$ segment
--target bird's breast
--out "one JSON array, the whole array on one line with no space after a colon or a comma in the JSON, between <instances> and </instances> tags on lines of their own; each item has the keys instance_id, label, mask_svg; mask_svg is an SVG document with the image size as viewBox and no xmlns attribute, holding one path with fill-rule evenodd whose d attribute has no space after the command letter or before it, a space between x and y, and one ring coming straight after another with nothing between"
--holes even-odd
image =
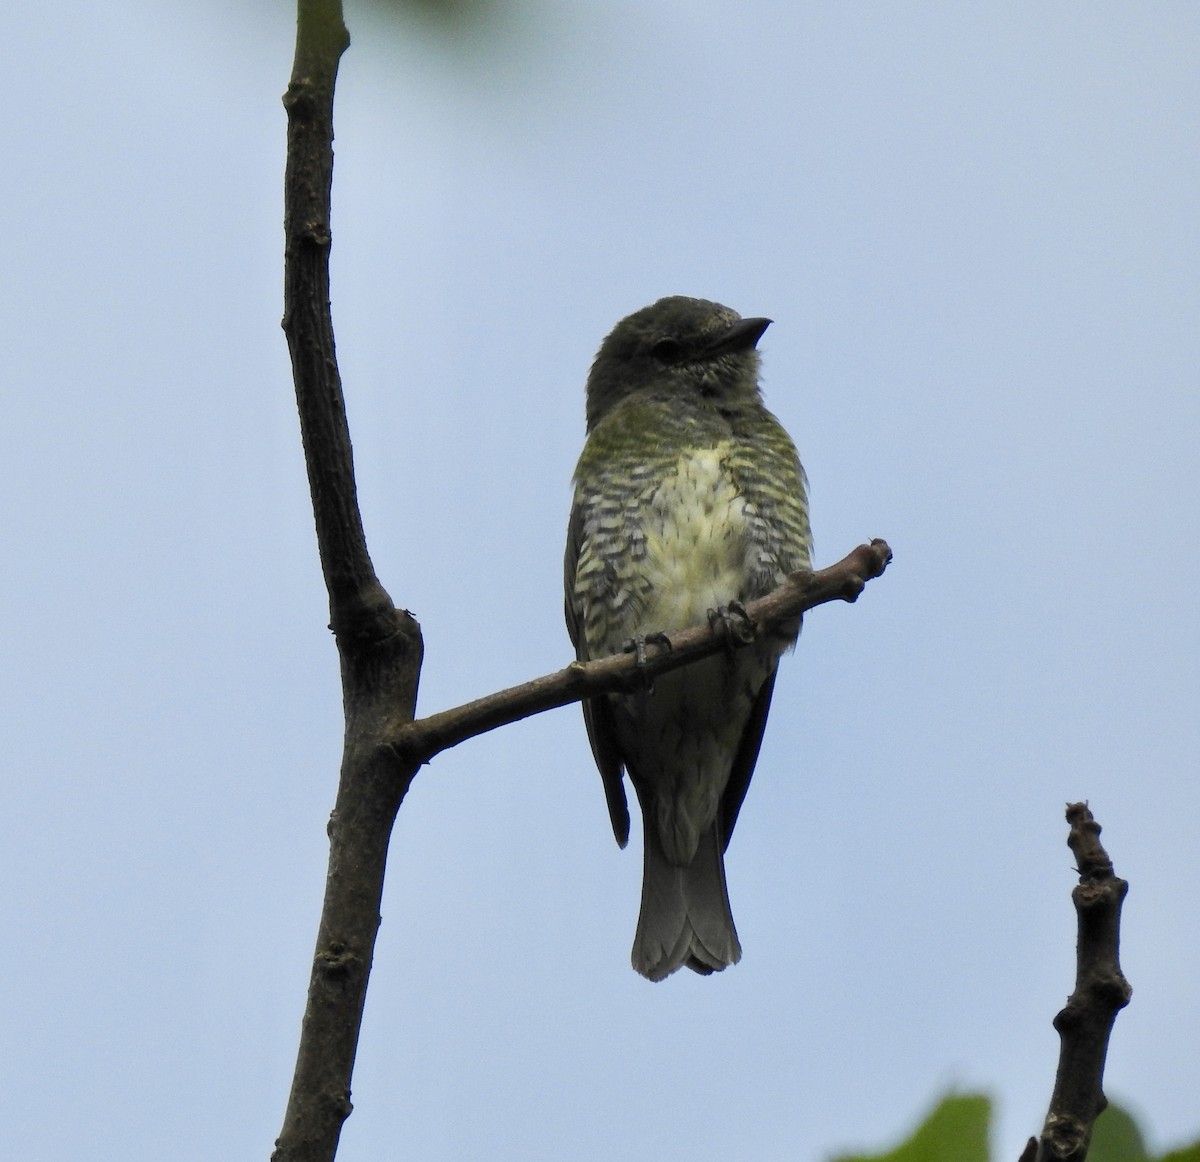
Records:
<instances>
[{"instance_id":1,"label":"bird's breast","mask_svg":"<svg viewBox=\"0 0 1200 1162\"><path fill-rule=\"evenodd\" d=\"M645 603L638 631L679 629L704 620L708 610L742 597L748 568L747 553L748 520L745 502L727 468L728 447L722 445L684 453L652 492L637 519L644 537L645 555L642 563Z\"/></svg>"}]
</instances>

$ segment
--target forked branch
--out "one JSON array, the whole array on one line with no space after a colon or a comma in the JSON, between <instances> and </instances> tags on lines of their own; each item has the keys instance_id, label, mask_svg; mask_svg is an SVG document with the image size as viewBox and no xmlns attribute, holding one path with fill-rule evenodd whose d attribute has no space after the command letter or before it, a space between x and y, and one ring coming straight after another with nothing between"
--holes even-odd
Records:
<instances>
[{"instance_id":1,"label":"forked branch","mask_svg":"<svg viewBox=\"0 0 1200 1162\"><path fill-rule=\"evenodd\" d=\"M320 557L340 657L346 729L337 798L329 826L330 848L328 875L292 1087L274 1158L279 1162L329 1162L335 1155L342 1122L350 1111L350 1082L376 935L388 844L396 812L414 772L396 753L373 743L413 714L421 659L420 630L406 611L396 609L377 579L368 553L357 500L350 440L336 358L329 303L330 199L333 158L333 96L339 60L349 42L339 0L299 0L294 68L284 101L288 116L285 216L284 328L288 341Z\"/></svg>"}]
</instances>

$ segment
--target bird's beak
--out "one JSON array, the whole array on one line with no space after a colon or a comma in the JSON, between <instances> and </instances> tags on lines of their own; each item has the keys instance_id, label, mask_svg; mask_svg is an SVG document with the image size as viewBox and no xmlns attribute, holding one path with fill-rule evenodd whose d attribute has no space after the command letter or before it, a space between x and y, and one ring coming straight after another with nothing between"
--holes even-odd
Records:
<instances>
[{"instance_id":1,"label":"bird's beak","mask_svg":"<svg viewBox=\"0 0 1200 1162\"><path fill-rule=\"evenodd\" d=\"M758 317L742 319L735 323L724 333L716 337L703 353L705 357L711 357L727 353L748 350L754 348L764 332L771 323L771 319Z\"/></svg>"}]
</instances>

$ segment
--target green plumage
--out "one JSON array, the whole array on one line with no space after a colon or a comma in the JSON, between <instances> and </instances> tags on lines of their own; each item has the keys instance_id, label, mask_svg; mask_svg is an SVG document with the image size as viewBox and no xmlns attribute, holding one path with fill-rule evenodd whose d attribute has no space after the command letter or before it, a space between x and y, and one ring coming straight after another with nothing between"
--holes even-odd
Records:
<instances>
[{"instance_id":1,"label":"green plumage","mask_svg":"<svg viewBox=\"0 0 1200 1162\"><path fill-rule=\"evenodd\" d=\"M675 297L662 300L620 322L600 348L588 382L588 439L577 467L565 565L567 623L581 660L619 652L631 638L681 629L704 620L709 611L770 592L791 572L810 565L810 539L804 476L792 441L760 401L756 342L768 323L702 300ZM683 964L707 973L737 961L740 951L725 890L723 856L757 757L779 656L795 639L795 631L664 675L652 691L592 700L583 707L591 745L603 779L614 830L623 847L630 825L621 772L627 771L643 810L646 866L633 966L652 979L661 979Z\"/></svg>"}]
</instances>

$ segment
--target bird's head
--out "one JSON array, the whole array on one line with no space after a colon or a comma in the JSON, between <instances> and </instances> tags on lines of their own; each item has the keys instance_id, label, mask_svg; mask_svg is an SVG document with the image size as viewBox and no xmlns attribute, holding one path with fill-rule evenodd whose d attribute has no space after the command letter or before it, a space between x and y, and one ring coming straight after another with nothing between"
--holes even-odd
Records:
<instances>
[{"instance_id":1,"label":"bird's head","mask_svg":"<svg viewBox=\"0 0 1200 1162\"><path fill-rule=\"evenodd\" d=\"M606 414L630 398L648 393L674 395L690 402L706 400L722 406L759 400L757 342L771 321L765 318L743 318L731 309L714 302L682 296L665 297L620 321L601 345L587 380L587 420L589 432Z\"/></svg>"}]
</instances>

